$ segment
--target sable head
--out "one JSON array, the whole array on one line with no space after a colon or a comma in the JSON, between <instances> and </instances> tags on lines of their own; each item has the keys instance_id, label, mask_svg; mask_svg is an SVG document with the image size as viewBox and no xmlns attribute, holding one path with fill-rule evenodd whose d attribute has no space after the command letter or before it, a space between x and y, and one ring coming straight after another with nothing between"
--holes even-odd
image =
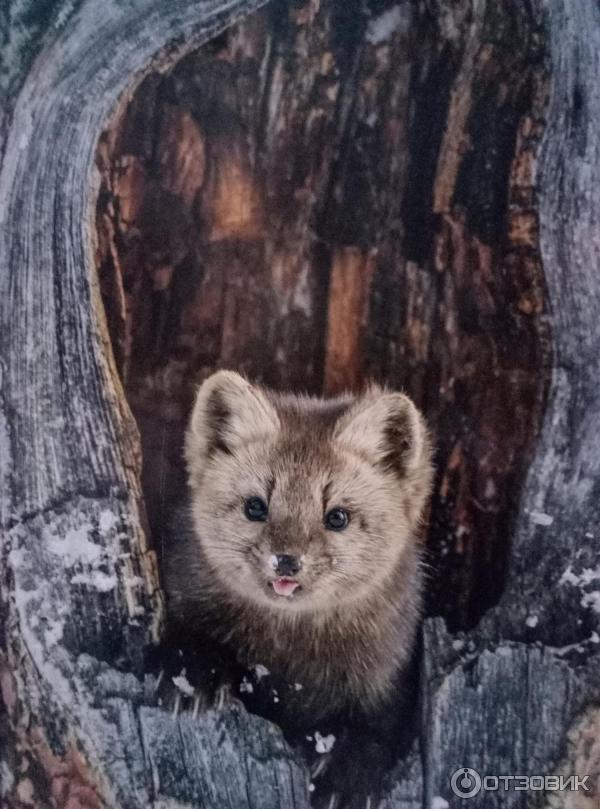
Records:
<instances>
[{"instance_id":1,"label":"sable head","mask_svg":"<svg viewBox=\"0 0 600 809\"><path fill-rule=\"evenodd\" d=\"M372 388L363 395L326 400L276 394L246 381L236 373L221 371L208 378L199 390L186 438L186 450L196 537L219 584L239 598L281 610L321 610L360 598L394 575L415 543L415 532L429 492L431 476L430 446L424 422L412 402L404 395Z\"/></svg>"}]
</instances>

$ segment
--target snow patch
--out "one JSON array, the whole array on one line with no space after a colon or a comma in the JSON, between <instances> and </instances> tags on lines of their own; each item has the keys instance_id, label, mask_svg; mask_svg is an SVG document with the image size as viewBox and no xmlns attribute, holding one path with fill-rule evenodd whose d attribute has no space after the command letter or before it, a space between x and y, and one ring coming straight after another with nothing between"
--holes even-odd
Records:
<instances>
[{"instance_id":1,"label":"snow patch","mask_svg":"<svg viewBox=\"0 0 600 809\"><path fill-rule=\"evenodd\" d=\"M172 681L177 688L182 693L186 696L190 697L194 696L195 690L186 677L186 672L184 668L179 675L180 676L172 677Z\"/></svg>"},{"instance_id":2,"label":"snow patch","mask_svg":"<svg viewBox=\"0 0 600 809\"><path fill-rule=\"evenodd\" d=\"M326 736L322 736L317 730L314 735L315 745L315 749L317 753L321 754L325 754L329 753L332 749L335 743L336 738L332 733Z\"/></svg>"},{"instance_id":3,"label":"snow patch","mask_svg":"<svg viewBox=\"0 0 600 809\"><path fill-rule=\"evenodd\" d=\"M22 640L34 664L43 674L44 678L50 685L57 699L68 705L73 704L74 698L71 682L64 676L60 658L66 654L65 650L54 643L62 632L62 622L56 614L51 619L49 607L53 604L53 599L49 598L50 583L46 581L42 582L36 587L31 587L31 559L30 552L24 548L13 548L8 555L7 563L12 572L15 584L13 593L14 603L19 619ZM35 631L31 620L35 615L44 617L46 623L42 639Z\"/></svg>"},{"instance_id":4,"label":"snow patch","mask_svg":"<svg viewBox=\"0 0 600 809\"><path fill-rule=\"evenodd\" d=\"M254 690L252 683L249 682L246 677L243 677L241 684L240 682L239 691L242 693L247 693L252 694Z\"/></svg>"},{"instance_id":5,"label":"snow patch","mask_svg":"<svg viewBox=\"0 0 600 809\"><path fill-rule=\"evenodd\" d=\"M106 509L101 512L99 519L99 529L103 534L108 532L117 525L119 521L117 516L111 511Z\"/></svg>"},{"instance_id":6,"label":"snow patch","mask_svg":"<svg viewBox=\"0 0 600 809\"><path fill-rule=\"evenodd\" d=\"M134 575L134 576L125 577L124 581L127 586L131 588L141 587L144 586L144 580L142 577Z\"/></svg>"},{"instance_id":7,"label":"snow patch","mask_svg":"<svg viewBox=\"0 0 600 809\"><path fill-rule=\"evenodd\" d=\"M381 14L381 15L370 21L367 29L366 36L367 41L374 45L378 45L389 40L392 36L401 26L404 22L403 30L406 31L409 20L408 14L404 12L400 6L394 6Z\"/></svg>"},{"instance_id":8,"label":"snow patch","mask_svg":"<svg viewBox=\"0 0 600 809\"><path fill-rule=\"evenodd\" d=\"M529 516L532 522L536 525L547 527L553 524L554 518L550 515L546 513L538 511L530 511Z\"/></svg>"},{"instance_id":9,"label":"snow patch","mask_svg":"<svg viewBox=\"0 0 600 809\"><path fill-rule=\"evenodd\" d=\"M270 671L262 664L256 664L254 667L255 677L260 681L264 677L270 675Z\"/></svg>"},{"instance_id":10,"label":"snow patch","mask_svg":"<svg viewBox=\"0 0 600 809\"><path fill-rule=\"evenodd\" d=\"M580 603L582 607L591 609L598 614L600 614L600 591L595 591L583 595Z\"/></svg>"},{"instance_id":11,"label":"snow patch","mask_svg":"<svg viewBox=\"0 0 600 809\"><path fill-rule=\"evenodd\" d=\"M600 579L600 567L595 569L591 568L585 568L578 574L574 573L571 566L569 566L562 575L559 584L569 584L580 587L587 586Z\"/></svg>"},{"instance_id":12,"label":"snow patch","mask_svg":"<svg viewBox=\"0 0 600 809\"><path fill-rule=\"evenodd\" d=\"M110 575L98 570L93 570L88 574L77 574L72 576L70 580L71 584L81 584L95 589L101 592L108 592L114 589L117 585L117 579L115 574Z\"/></svg>"},{"instance_id":13,"label":"snow patch","mask_svg":"<svg viewBox=\"0 0 600 809\"><path fill-rule=\"evenodd\" d=\"M4 796L9 794L13 788L15 779L12 769L3 759L0 763L0 795Z\"/></svg>"},{"instance_id":14,"label":"snow patch","mask_svg":"<svg viewBox=\"0 0 600 809\"><path fill-rule=\"evenodd\" d=\"M583 608L590 609L599 614L600 614L600 589L596 583L600 581L600 567L596 568L583 568L580 573L574 573L570 564L560 578L559 584L568 584L572 586L577 587L581 590L592 585L593 587L592 592L583 592L580 603Z\"/></svg>"},{"instance_id":15,"label":"snow patch","mask_svg":"<svg viewBox=\"0 0 600 809\"><path fill-rule=\"evenodd\" d=\"M534 628L538 625L539 617L536 615L530 615L526 618L525 622L526 626L530 628Z\"/></svg>"},{"instance_id":16,"label":"snow patch","mask_svg":"<svg viewBox=\"0 0 600 809\"><path fill-rule=\"evenodd\" d=\"M63 636L64 628L64 623L60 621L55 621L44 628L44 642L49 649L52 646L57 645Z\"/></svg>"},{"instance_id":17,"label":"snow patch","mask_svg":"<svg viewBox=\"0 0 600 809\"><path fill-rule=\"evenodd\" d=\"M436 796L432 798L431 809L449 809L449 803L445 799L440 796Z\"/></svg>"},{"instance_id":18,"label":"snow patch","mask_svg":"<svg viewBox=\"0 0 600 809\"><path fill-rule=\"evenodd\" d=\"M92 542L88 539L93 527L89 524L84 524L79 527L68 531L64 537L53 537L48 540L48 548L51 553L62 557L67 565L71 566L78 562L85 563L92 565L99 562L102 557L106 552L105 548Z\"/></svg>"}]
</instances>

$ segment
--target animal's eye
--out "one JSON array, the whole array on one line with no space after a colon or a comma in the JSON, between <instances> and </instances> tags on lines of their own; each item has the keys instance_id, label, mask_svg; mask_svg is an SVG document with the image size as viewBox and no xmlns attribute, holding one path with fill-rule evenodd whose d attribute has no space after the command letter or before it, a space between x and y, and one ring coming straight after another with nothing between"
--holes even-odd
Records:
<instances>
[{"instance_id":1,"label":"animal's eye","mask_svg":"<svg viewBox=\"0 0 600 809\"><path fill-rule=\"evenodd\" d=\"M255 496L245 500L244 507L244 513L249 520L256 521L265 521L268 514L268 506L262 498Z\"/></svg>"},{"instance_id":2,"label":"animal's eye","mask_svg":"<svg viewBox=\"0 0 600 809\"><path fill-rule=\"evenodd\" d=\"M345 529L349 523L350 517L349 513L345 510L338 507L330 510L325 516L325 527L330 530L337 531L341 531Z\"/></svg>"}]
</instances>

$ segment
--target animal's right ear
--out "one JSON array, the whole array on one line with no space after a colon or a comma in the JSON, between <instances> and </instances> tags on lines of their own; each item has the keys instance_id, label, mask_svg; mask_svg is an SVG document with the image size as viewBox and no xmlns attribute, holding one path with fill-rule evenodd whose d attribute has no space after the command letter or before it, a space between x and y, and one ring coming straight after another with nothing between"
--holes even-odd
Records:
<instances>
[{"instance_id":1,"label":"animal's right ear","mask_svg":"<svg viewBox=\"0 0 600 809\"><path fill-rule=\"evenodd\" d=\"M262 390L233 371L219 371L206 379L199 389L186 436L186 458L191 471L217 453L233 454L238 447L256 440L267 439L276 434L280 426L277 412Z\"/></svg>"}]
</instances>

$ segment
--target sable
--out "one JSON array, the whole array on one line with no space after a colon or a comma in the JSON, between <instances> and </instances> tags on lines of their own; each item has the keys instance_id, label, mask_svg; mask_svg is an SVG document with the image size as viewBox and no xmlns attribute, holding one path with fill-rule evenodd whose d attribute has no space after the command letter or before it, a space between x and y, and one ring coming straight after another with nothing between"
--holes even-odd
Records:
<instances>
[{"instance_id":1,"label":"sable","mask_svg":"<svg viewBox=\"0 0 600 809\"><path fill-rule=\"evenodd\" d=\"M166 579L171 613L192 635L209 636L230 646L244 665L263 664L274 673L304 687L292 708L295 713L300 705L313 718L340 711L371 713L384 703L411 655L421 608L422 576L420 561L419 525L431 483L430 443L422 417L407 396L373 387L361 396L344 395L331 400L278 394L251 384L237 374L223 370L210 377L199 390L186 438L186 456L189 474L192 529L177 536L166 560Z\"/></svg>"}]
</instances>

